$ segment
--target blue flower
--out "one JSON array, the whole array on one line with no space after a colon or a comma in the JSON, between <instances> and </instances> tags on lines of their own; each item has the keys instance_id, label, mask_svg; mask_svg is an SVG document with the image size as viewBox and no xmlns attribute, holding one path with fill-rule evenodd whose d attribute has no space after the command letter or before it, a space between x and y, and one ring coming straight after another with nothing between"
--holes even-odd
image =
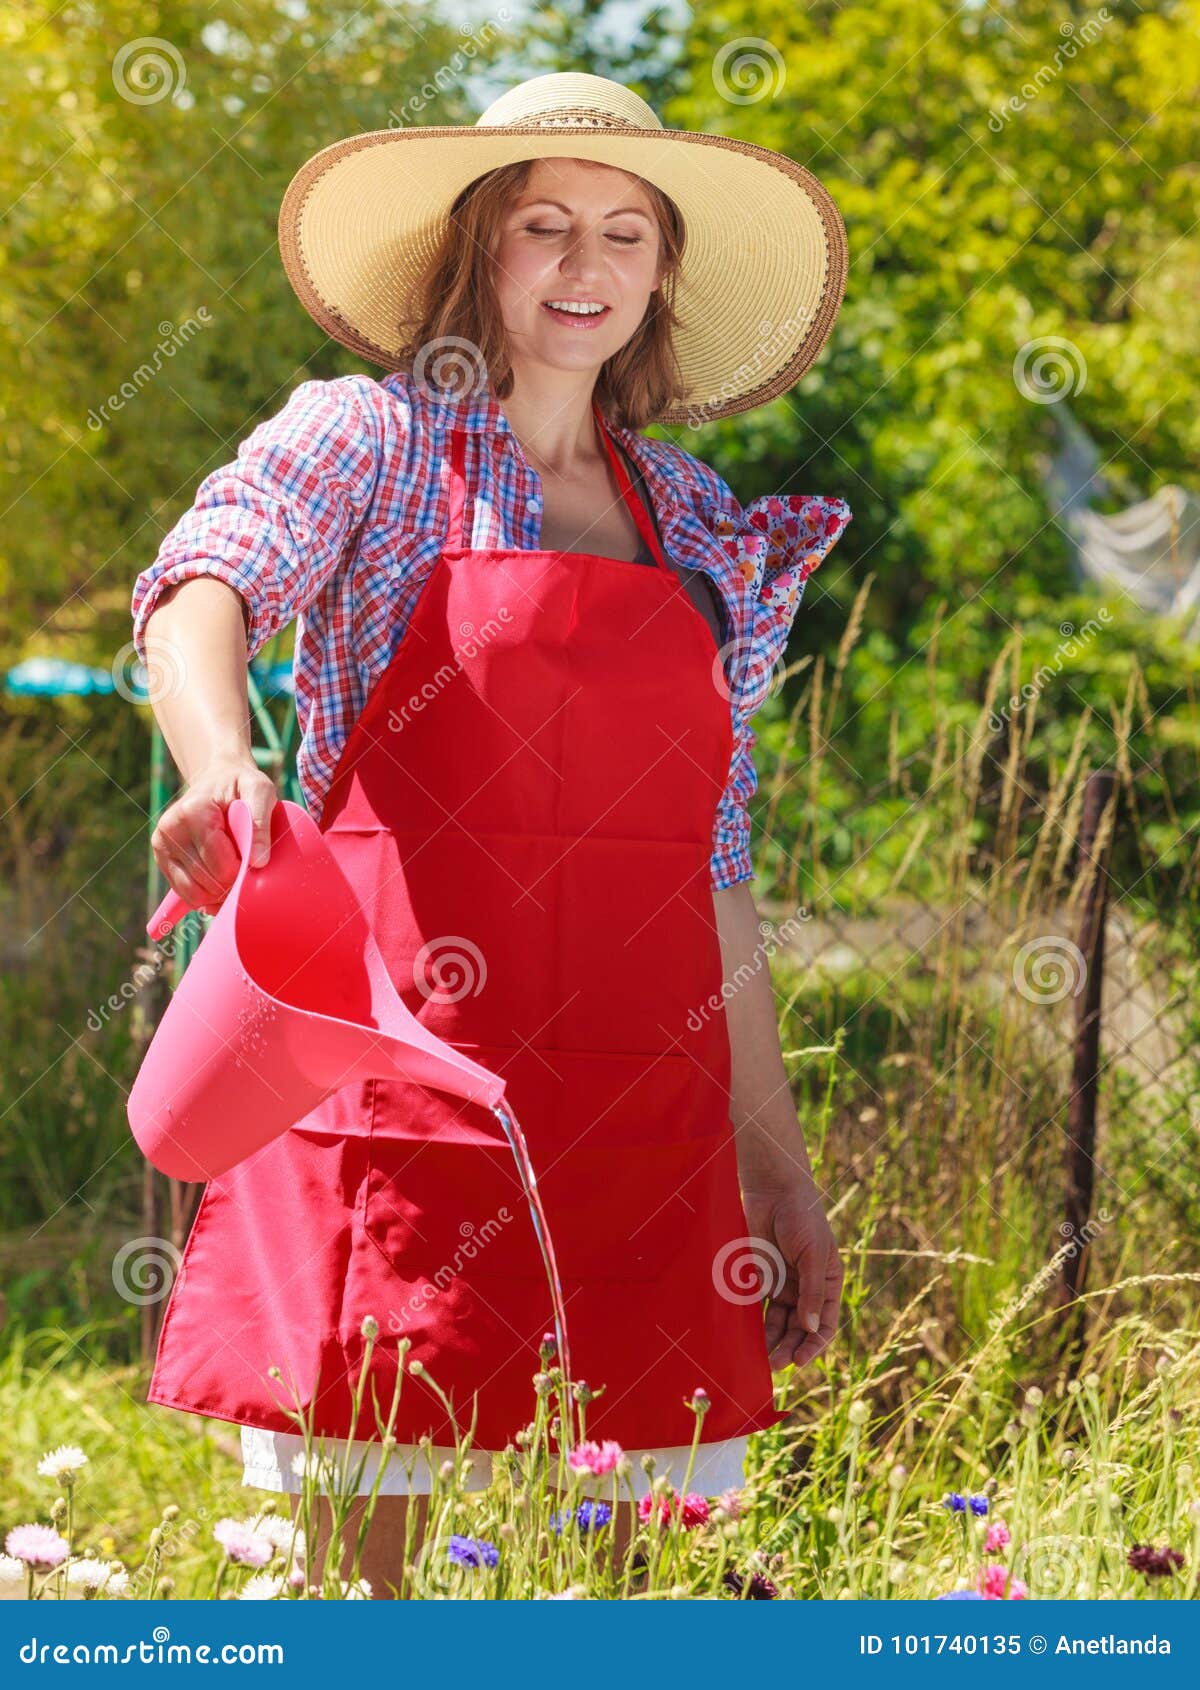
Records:
<instances>
[{"instance_id":1,"label":"blue flower","mask_svg":"<svg viewBox=\"0 0 1200 1690\"><path fill-rule=\"evenodd\" d=\"M977 1516L985 1516L988 1512L989 1503L987 1497L983 1495L974 1495L969 1500L969 1504L972 1512Z\"/></svg>"},{"instance_id":2,"label":"blue flower","mask_svg":"<svg viewBox=\"0 0 1200 1690\"><path fill-rule=\"evenodd\" d=\"M960 1493L951 1492L944 1500L944 1505L953 1512L965 1512L966 1506L966 1498Z\"/></svg>"},{"instance_id":3,"label":"blue flower","mask_svg":"<svg viewBox=\"0 0 1200 1690\"><path fill-rule=\"evenodd\" d=\"M956 1590L942 1594L935 1599L941 1600L986 1600L980 1592L972 1590Z\"/></svg>"},{"instance_id":4,"label":"blue flower","mask_svg":"<svg viewBox=\"0 0 1200 1690\"><path fill-rule=\"evenodd\" d=\"M483 1566L494 1567L498 1564L499 1552L494 1544L486 1540L477 1540L455 1534L450 1537L448 1547L448 1557L458 1565L476 1567Z\"/></svg>"},{"instance_id":5,"label":"blue flower","mask_svg":"<svg viewBox=\"0 0 1200 1690\"><path fill-rule=\"evenodd\" d=\"M550 1517L550 1526L559 1534L575 1518L581 1531L596 1530L608 1524L612 1517L612 1507L601 1501L588 1500L581 1501L577 1509L568 1508Z\"/></svg>"}]
</instances>

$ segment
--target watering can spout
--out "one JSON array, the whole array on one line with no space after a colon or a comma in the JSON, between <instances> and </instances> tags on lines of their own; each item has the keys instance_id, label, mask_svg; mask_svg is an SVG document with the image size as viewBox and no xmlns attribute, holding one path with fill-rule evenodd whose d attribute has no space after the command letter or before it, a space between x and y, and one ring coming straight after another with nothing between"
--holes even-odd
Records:
<instances>
[{"instance_id":1,"label":"watering can spout","mask_svg":"<svg viewBox=\"0 0 1200 1690\"><path fill-rule=\"evenodd\" d=\"M270 860L260 868L250 868L253 819L240 798L228 807L228 824L242 856L238 875L177 987L139 1069L127 1106L132 1133L149 1162L171 1177L192 1181L212 1179L284 1132L344 1085L376 1077L433 1087L497 1111L504 1099L504 1081L429 1031L405 1006L391 980L365 915L320 830L303 807L281 799L272 807ZM165 935L190 907L174 890L165 897L146 928L153 938Z\"/></svg>"}]
</instances>

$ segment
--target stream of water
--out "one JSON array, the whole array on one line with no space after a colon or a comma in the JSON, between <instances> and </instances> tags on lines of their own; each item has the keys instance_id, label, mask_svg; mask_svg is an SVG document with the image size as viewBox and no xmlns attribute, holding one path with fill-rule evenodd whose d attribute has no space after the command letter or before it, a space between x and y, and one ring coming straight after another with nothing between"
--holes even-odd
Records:
<instances>
[{"instance_id":1,"label":"stream of water","mask_svg":"<svg viewBox=\"0 0 1200 1690\"><path fill-rule=\"evenodd\" d=\"M553 1323L558 1352L558 1360L568 1390L572 1378L564 1299L551 1234L542 1205L535 1174L524 1133L506 1098L502 1103L493 1106L493 1112L499 1121L514 1155L529 1207L546 1272L553 1310Z\"/></svg>"}]
</instances>

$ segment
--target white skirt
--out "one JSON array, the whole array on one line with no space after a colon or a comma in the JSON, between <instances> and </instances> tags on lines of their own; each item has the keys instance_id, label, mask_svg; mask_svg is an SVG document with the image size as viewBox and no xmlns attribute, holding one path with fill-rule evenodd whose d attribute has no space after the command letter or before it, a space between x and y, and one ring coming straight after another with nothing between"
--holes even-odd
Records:
<instances>
[{"instance_id":1,"label":"white skirt","mask_svg":"<svg viewBox=\"0 0 1200 1690\"><path fill-rule=\"evenodd\" d=\"M280 1432L242 1424L243 1484L279 1493L299 1494L302 1481L292 1468L293 1457L304 1453L304 1438L298 1433ZM709 1497L741 1487L745 1480L744 1459L749 1439L738 1437L697 1445L688 1490ZM429 1495L435 1470L444 1461L456 1457L453 1447L433 1446L428 1453L416 1444L397 1444L388 1457L378 1495ZM666 1474L675 1490L681 1489L691 1452L689 1445L626 1452L634 1466L628 1480L618 1480L618 1499L628 1500L630 1483L637 1498L649 1493L651 1478ZM378 1471L381 1450L378 1440L353 1440L350 1460L355 1466L365 1450L367 1456L357 1494L369 1494ZM486 1489L492 1480L491 1452L474 1448L469 1452L472 1465L466 1476L466 1488L471 1492ZM325 1440L325 1455L340 1462L345 1452L345 1441ZM611 1495L611 1476L598 1480L595 1493L602 1499ZM639 1462L646 1453L656 1458L652 1476L647 1474Z\"/></svg>"}]
</instances>

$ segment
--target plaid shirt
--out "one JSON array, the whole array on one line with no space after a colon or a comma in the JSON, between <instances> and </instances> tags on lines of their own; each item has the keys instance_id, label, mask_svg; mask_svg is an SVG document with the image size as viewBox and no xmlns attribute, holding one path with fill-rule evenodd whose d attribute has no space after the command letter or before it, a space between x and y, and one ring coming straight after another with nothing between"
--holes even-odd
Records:
<instances>
[{"instance_id":1,"label":"plaid shirt","mask_svg":"<svg viewBox=\"0 0 1200 1690\"><path fill-rule=\"evenodd\" d=\"M156 559L135 581L132 604L134 646L144 662L145 624L167 584L211 574L233 587L249 606L248 657L253 658L271 636L298 618L294 665L298 728L297 775L306 804L316 820L352 725L393 654L441 551L448 518L448 491L440 469L448 461L451 425L469 430L466 472L473 548L539 548L541 488L488 386L456 406L440 403L403 371L377 380L362 374L302 382L280 412L252 429L232 462L211 472L199 485L193 504L163 541ZM714 818L712 882L718 889L752 877L749 802L757 788L750 719L769 692L807 579L839 537L852 514L843 499L796 495L764 495L743 508L713 469L675 445L615 427L611 431L640 470L653 504L665 554L677 566L704 571L718 590L728 636L723 647L735 741L729 779Z\"/></svg>"}]
</instances>

